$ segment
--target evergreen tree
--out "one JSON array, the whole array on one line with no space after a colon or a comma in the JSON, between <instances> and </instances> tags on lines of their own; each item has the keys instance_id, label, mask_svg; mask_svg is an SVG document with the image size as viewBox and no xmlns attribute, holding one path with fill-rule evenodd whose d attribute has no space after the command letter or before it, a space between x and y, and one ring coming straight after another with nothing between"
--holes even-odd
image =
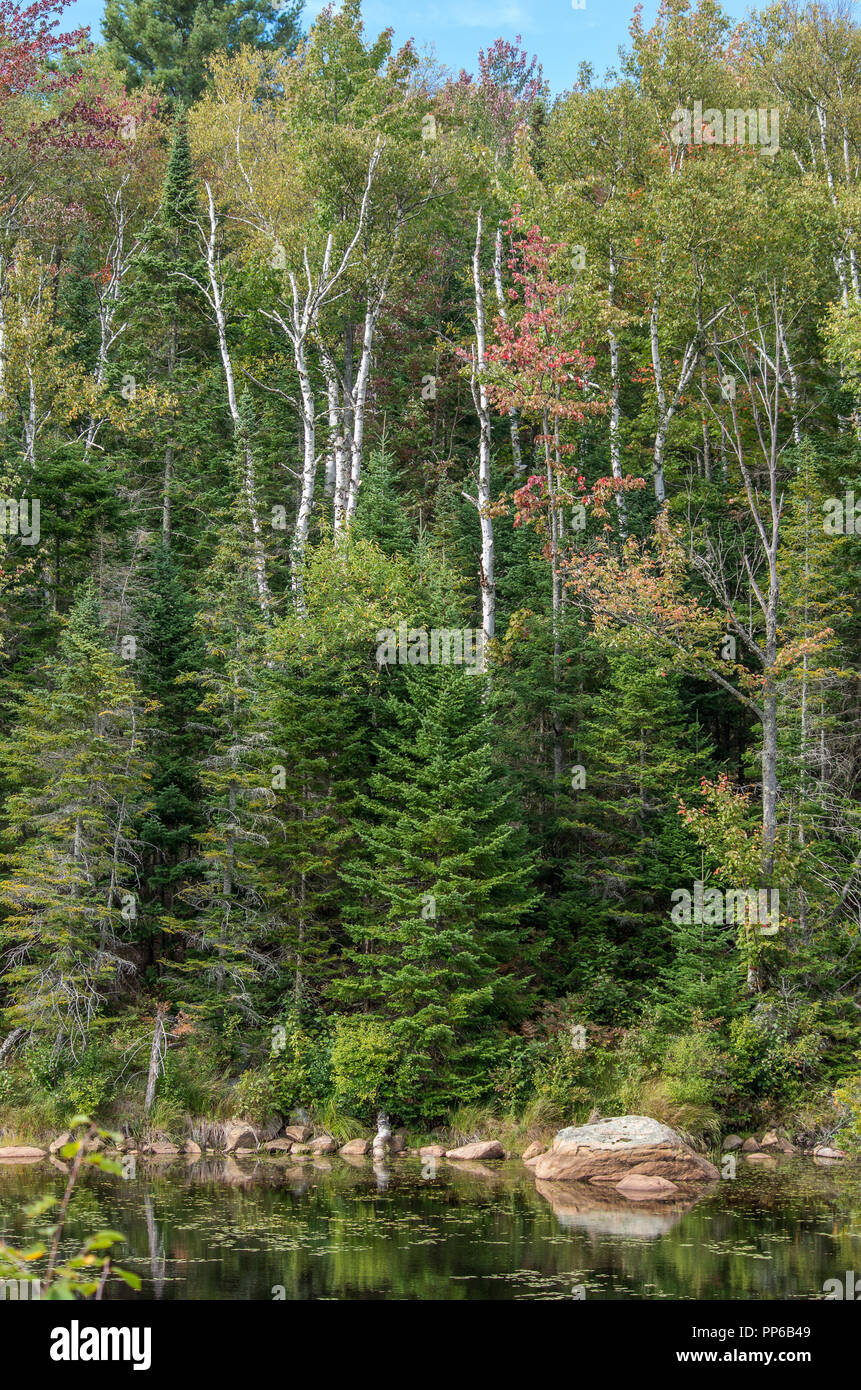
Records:
<instances>
[{"instance_id":1,"label":"evergreen tree","mask_svg":"<svg viewBox=\"0 0 861 1390\"><path fill-rule=\"evenodd\" d=\"M403 498L398 494L391 456L382 448L371 453L365 467L353 529L354 538L374 541L385 554L408 554L411 548L411 529Z\"/></svg>"},{"instance_id":2,"label":"evergreen tree","mask_svg":"<svg viewBox=\"0 0 861 1390\"><path fill-rule=\"evenodd\" d=\"M97 271L87 228L85 223L81 228L66 267L61 272L57 296L57 322L69 336L69 354L90 372L96 365L100 342L99 304L93 277Z\"/></svg>"},{"instance_id":3,"label":"evergreen tree","mask_svg":"<svg viewBox=\"0 0 861 1390\"><path fill-rule=\"evenodd\" d=\"M204 301L194 282L206 280L193 223L197 198L197 186L184 109L174 117L171 147L164 177L160 207L147 240L130 267L122 299L124 326L120 353L112 367L113 378L131 376L136 384L157 387L168 401L149 427L142 462L147 489L160 491L161 531L168 545L175 525L175 505L184 498L193 478L198 489L206 473L196 464L213 452L213 435L221 444L209 394L221 388L219 374L210 360L213 341ZM160 477L151 478L153 445L160 462Z\"/></svg>"},{"instance_id":4,"label":"evergreen tree","mask_svg":"<svg viewBox=\"0 0 861 1390\"><path fill-rule=\"evenodd\" d=\"M677 678L670 669L656 677L636 651L612 651L597 692L591 697L588 715L579 728L571 757L572 769L566 821L575 843L560 902L567 914L576 954L567 988L583 992L598 1018L608 1021L631 1016L661 961L666 963L670 952L669 911L670 895L674 888L689 886L697 875L695 847L679 816L679 799L694 800L700 779L712 770L709 742L685 713Z\"/></svg>"},{"instance_id":5,"label":"evergreen tree","mask_svg":"<svg viewBox=\"0 0 861 1390\"><path fill-rule=\"evenodd\" d=\"M232 1009L251 1016L255 1013L254 988L260 976L275 969L259 948L270 933L271 913L262 862L274 824L273 778L276 765L284 760L272 738L271 715L263 674L266 660L266 635L256 598L251 539L243 508L239 504L216 521L216 542L211 565L205 574L198 618L204 646L204 663L199 677L204 696L198 709L208 736L198 774L202 788L202 820L195 857L199 869L177 895L193 912L193 921L178 919L169 924L183 933L190 949L176 967L188 980L183 1001L215 1013L223 1025Z\"/></svg>"},{"instance_id":6,"label":"evergreen tree","mask_svg":"<svg viewBox=\"0 0 861 1390\"><path fill-rule=\"evenodd\" d=\"M147 723L152 802L138 830L144 856L142 922L151 940L158 931L162 913L171 915L180 909L175 892L190 872L196 834L200 828L198 763L203 735L197 711L202 691L194 678L203 660L202 642L194 624L194 608L173 554L164 544L157 543L145 569L140 609L143 648L138 665L140 688L153 710Z\"/></svg>"},{"instance_id":7,"label":"evergreen tree","mask_svg":"<svg viewBox=\"0 0 861 1390\"><path fill-rule=\"evenodd\" d=\"M509 803L493 768L491 728L483 705L484 681L468 672L419 667L410 673L405 698L391 700L392 729L379 746L379 760L356 827L362 850L344 870L345 883L361 904L352 908L349 921L351 975L332 985L333 996L385 1022L401 1061L393 1102L404 1113L412 1106L426 1116L439 1115L449 1103L473 1099L487 1089L487 1072L501 1015L517 1014L513 984L524 919L533 905L532 866L510 817Z\"/></svg>"},{"instance_id":8,"label":"evergreen tree","mask_svg":"<svg viewBox=\"0 0 861 1390\"><path fill-rule=\"evenodd\" d=\"M130 674L108 644L94 587L88 583L81 591L60 642L57 659L47 665L45 688L28 691L21 700L17 723L3 746L3 763L13 787L4 806L7 876L0 886L0 900L7 911L0 933L9 964L3 976L8 1019L51 1041L57 1052L67 1048L78 1057L106 999L135 972L129 942L136 911L139 852L133 836L134 815L147 791L138 696Z\"/></svg>"},{"instance_id":9,"label":"evergreen tree","mask_svg":"<svg viewBox=\"0 0 861 1390\"><path fill-rule=\"evenodd\" d=\"M285 0L284 5L269 0L152 0L107 0L102 29L110 54L124 72L126 83L130 89L148 82L162 89L177 102L188 105L199 97L207 85L206 60L215 53L233 53L246 44L292 52L301 36L299 20L302 8L302 0Z\"/></svg>"}]
</instances>

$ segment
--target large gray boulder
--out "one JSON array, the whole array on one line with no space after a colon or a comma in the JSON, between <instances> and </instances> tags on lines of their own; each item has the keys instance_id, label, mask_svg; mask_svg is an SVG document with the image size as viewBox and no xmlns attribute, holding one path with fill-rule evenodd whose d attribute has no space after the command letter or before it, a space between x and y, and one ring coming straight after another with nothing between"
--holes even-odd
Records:
<instances>
[{"instance_id":1,"label":"large gray boulder","mask_svg":"<svg viewBox=\"0 0 861 1390\"><path fill-rule=\"evenodd\" d=\"M671 1128L649 1117L630 1115L606 1119L587 1125L566 1128L558 1132L549 1153L541 1155L530 1164L537 1179L617 1184L630 1174L645 1177L659 1177L673 1183L699 1183L718 1180L720 1175L714 1165L697 1153Z\"/></svg>"}]
</instances>

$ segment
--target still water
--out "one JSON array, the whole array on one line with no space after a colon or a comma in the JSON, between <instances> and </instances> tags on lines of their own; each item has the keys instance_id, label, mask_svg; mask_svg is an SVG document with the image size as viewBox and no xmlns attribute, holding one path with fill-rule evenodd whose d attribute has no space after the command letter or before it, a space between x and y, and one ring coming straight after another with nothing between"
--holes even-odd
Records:
<instances>
[{"instance_id":1,"label":"still water","mask_svg":"<svg viewBox=\"0 0 861 1390\"><path fill-rule=\"evenodd\" d=\"M809 1159L785 1159L773 1169L739 1163L736 1179L722 1181L694 1203L630 1203L571 1184L539 1184L518 1161L492 1165L439 1163L434 1178L418 1159L395 1159L388 1169L338 1158L291 1163L289 1159L138 1160L134 1178L124 1179L90 1170L79 1181L68 1227L68 1250L97 1229L111 1227L126 1236L117 1260L143 1279L140 1295L113 1280L105 1292L113 1298L268 1300L272 1299L549 1300L572 1299L822 1299L824 1281L861 1267L861 1164L819 1168ZM0 1167L0 1235L11 1244L25 1243L34 1236L21 1208L47 1191L62 1192L64 1176L46 1163L28 1167Z\"/></svg>"}]
</instances>

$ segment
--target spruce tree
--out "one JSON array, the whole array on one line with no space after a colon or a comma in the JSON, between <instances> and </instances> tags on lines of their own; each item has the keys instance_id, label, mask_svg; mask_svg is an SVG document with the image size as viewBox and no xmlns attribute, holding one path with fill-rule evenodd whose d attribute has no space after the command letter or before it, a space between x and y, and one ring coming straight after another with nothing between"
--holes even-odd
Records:
<instances>
[{"instance_id":1,"label":"spruce tree","mask_svg":"<svg viewBox=\"0 0 861 1390\"><path fill-rule=\"evenodd\" d=\"M137 909L138 848L133 835L134 816L147 792L138 694L126 665L111 649L101 619L98 596L90 582L81 590L60 641L57 657L46 665L44 687L23 694L15 726L3 744L2 759L12 788L4 807L6 877L0 885L0 899L6 911L0 934L9 967L4 974L8 1019L78 1057L107 998L134 972L129 943Z\"/></svg>"},{"instance_id":2,"label":"spruce tree","mask_svg":"<svg viewBox=\"0 0 861 1390\"><path fill-rule=\"evenodd\" d=\"M365 466L356 514L352 529L355 538L374 541L385 554L408 554L411 548L411 529L403 498L398 495L392 459L384 448L371 453Z\"/></svg>"},{"instance_id":3,"label":"spruce tree","mask_svg":"<svg viewBox=\"0 0 861 1390\"><path fill-rule=\"evenodd\" d=\"M184 110L179 110L174 119L170 152L164 177L160 207L146 242L130 266L122 296L124 330L111 371L118 389L121 379L131 377L137 386L154 387L166 397L166 404L149 425L141 462L146 490L160 495L161 531L168 545L177 520L174 514L189 492L198 497L210 466L209 458L224 441L218 430L218 414L210 397L220 384L211 359L213 338L204 300L194 282L206 280L193 223L197 199L197 186ZM159 459L157 475L152 477L152 453Z\"/></svg>"},{"instance_id":4,"label":"spruce tree","mask_svg":"<svg viewBox=\"0 0 861 1390\"><path fill-rule=\"evenodd\" d=\"M232 1009L249 1016L255 1013L254 987L260 976L275 969L259 949L270 931L271 913L262 861L274 826L274 769L284 759L272 736L270 708L263 675L267 658L266 634L256 597L252 540L241 504L216 519L213 559L204 577L197 621L204 645L199 716L208 737L198 770L202 793L202 825L197 836L195 870L177 896L193 912L193 920L175 919L170 925L184 934L189 950L175 968L186 977L182 1001L215 1013L223 1025Z\"/></svg>"},{"instance_id":5,"label":"spruce tree","mask_svg":"<svg viewBox=\"0 0 861 1390\"><path fill-rule=\"evenodd\" d=\"M334 997L385 1022L401 1062L393 1104L399 1111L438 1116L449 1103L472 1100L487 1090L487 1073L501 1016L516 1015L513 981L524 920L535 902L531 884L533 869L493 766L492 731L484 707L484 681L474 674L449 668L415 668L409 672L404 698L390 701L391 731L378 747L379 760L356 827L362 850L344 870L345 885L354 899L347 926L352 943L346 953L353 973L331 987Z\"/></svg>"},{"instance_id":6,"label":"spruce tree","mask_svg":"<svg viewBox=\"0 0 861 1390\"><path fill-rule=\"evenodd\" d=\"M646 666L636 651L612 651L600 684L571 749L571 785L566 797L569 812L562 817L575 844L565 877L563 895L575 952L567 988L583 994L594 1017L607 1023L632 1016L631 1009L653 982L656 967L667 963L673 948L669 919L670 893L677 887L690 886L697 873L698 854L679 817L679 799L694 800L700 779L713 770L708 741L686 713L677 678L669 668L657 674Z\"/></svg>"},{"instance_id":7,"label":"spruce tree","mask_svg":"<svg viewBox=\"0 0 861 1390\"><path fill-rule=\"evenodd\" d=\"M162 542L157 542L145 568L141 605L142 650L138 666L140 688L151 707L147 734L151 772L151 803L138 831L144 857L142 919L153 952L162 914L172 914L181 909L175 894L193 867L194 843L201 824L198 769L203 733L197 710L202 693L195 677L203 661L203 647L195 623L194 607L173 554Z\"/></svg>"}]
</instances>

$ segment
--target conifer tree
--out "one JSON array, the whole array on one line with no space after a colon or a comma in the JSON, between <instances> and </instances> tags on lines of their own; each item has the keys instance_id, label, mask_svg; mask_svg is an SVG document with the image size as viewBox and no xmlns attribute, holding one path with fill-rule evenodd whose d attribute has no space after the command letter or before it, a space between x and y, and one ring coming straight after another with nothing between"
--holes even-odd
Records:
<instances>
[{"instance_id":1,"label":"conifer tree","mask_svg":"<svg viewBox=\"0 0 861 1390\"><path fill-rule=\"evenodd\" d=\"M700 778L712 771L708 741L684 710L675 673L668 669L656 676L634 651L613 651L603 674L599 690L591 697L589 713L577 733L573 751L567 825L575 845L566 876L564 899L576 953L568 987L585 993L597 1015L609 1022L629 1013L637 995L653 982L655 966L667 961L672 948L668 905L672 889L690 885L698 873L695 847L679 817L679 798L694 799Z\"/></svg>"},{"instance_id":2,"label":"conifer tree","mask_svg":"<svg viewBox=\"0 0 861 1390\"><path fill-rule=\"evenodd\" d=\"M477 675L452 669L415 668L408 677L405 698L391 700L392 728L379 747L379 760L366 797L360 798L361 816L357 828L362 850L344 870L345 883L359 900L348 922L352 975L332 985L333 996L385 1022L401 1059L400 1080L393 1101L402 1111L413 1105L426 1115L439 1114L446 1104L475 1098L484 1089L499 1016L516 1014L513 980L525 918L533 906L532 867L492 764L492 733L483 705L484 681Z\"/></svg>"},{"instance_id":3,"label":"conifer tree","mask_svg":"<svg viewBox=\"0 0 861 1390\"><path fill-rule=\"evenodd\" d=\"M215 373L204 368L211 335L200 293L191 281L203 278L193 221L198 193L184 109L174 117L171 147L164 178L160 208L147 241L135 257L128 274L122 302L125 326L120 353L112 368L114 377L131 377L137 385L161 388L168 402L151 428L143 466L147 471L153 443L161 461L161 478L146 481L150 488L158 487L161 501L161 531L169 545L174 524L175 500L191 482L192 465L213 444L212 413L204 408Z\"/></svg>"},{"instance_id":4,"label":"conifer tree","mask_svg":"<svg viewBox=\"0 0 861 1390\"><path fill-rule=\"evenodd\" d=\"M146 794L146 771L142 756L140 700L129 671L111 649L102 623L97 592L89 582L81 591L63 633L56 659L47 663L45 687L28 690L21 699L16 726L4 742L2 757L12 788L4 807L6 873L0 892L6 916L0 929L6 963L4 982L10 1020L78 1057L106 999L134 973L130 936L137 909L138 848L133 835L134 816Z\"/></svg>"},{"instance_id":5,"label":"conifer tree","mask_svg":"<svg viewBox=\"0 0 861 1390\"><path fill-rule=\"evenodd\" d=\"M93 281L96 265L86 224L82 224L67 264L61 271L57 295L57 322L69 336L69 353L89 371L93 370L96 362L100 343L98 299Z\"/></svg>"},{"instance_id":6,"label":"conifer tree","mask_svg":"<svg viewBox=\"0 0 861 1390\"><path fill-rule=\"evenodd\" d=\"M374 541L385 554L408 554L411 547L411 529L403 498L398 495L392 457L382 448L371 453L364 467L361 489L352 531L356 538Z\"/></svg>"},{"instance_id":7,"label":"conifer tree","mask_svg":"<svg viewBox=\"0 0 861 1390\"><path fill-rule=\"evenodd\" d=\"M270 931L271 911L261 865L273 826L274 769L283 759L273 739L268 694L263 676L267 656L266 635L256 600L251 538L244 508L237 502L233 509L216 519L213 559L203 581L198 621L204 644L204 663L199 677L204 696L198 709L208 737L200 768L203 825L199 833L196 855L200 870L182 889L178 898L193 910L194 922L178 920L170 924L185 933L190 951L176 966L187 978L185 1001L213 1010L223 1023L231 1009L249 1016L255 1014L254 987L260 976L275 969L259 948Z\"/></svg>"},{"instance_id":8,"label":"conifer tree","mask_svg":"<svg viewBox=\"0 0 861 1390\"><path fill-rule=\"evenodd\" d=\"M147 735L151 772L151 803L138 831L144 857L142 918L151 938L158 931L160 915L177 913L176 891L191 872L195 837L200 828L200 791L198 769L203 733L197 711L202 692L195 678L203 659L202 642L194 624L194 608L173 553L158 541L145 569L140 610L143 648L138 665L140 687L153 711L149 718Z\"/></svg>"},{"instance_id":9,"label":"conifer tree","mask_svg":"<svg viewBox=\"0 0 861 1390\"><path fill-rule=\"evenodd\" d=\"M211 54L236 52L243 45L293 50L301 34L299 19L302 8L301 0L287 0L283 5L271 0L210 0L205 5L196 0L160 0L107 0L102 28L111 56L123 68L129 89L149 82L162 88L172 99L187 105L201 95L207 84L206 60Z\"/></svg>"}]
</instances>

